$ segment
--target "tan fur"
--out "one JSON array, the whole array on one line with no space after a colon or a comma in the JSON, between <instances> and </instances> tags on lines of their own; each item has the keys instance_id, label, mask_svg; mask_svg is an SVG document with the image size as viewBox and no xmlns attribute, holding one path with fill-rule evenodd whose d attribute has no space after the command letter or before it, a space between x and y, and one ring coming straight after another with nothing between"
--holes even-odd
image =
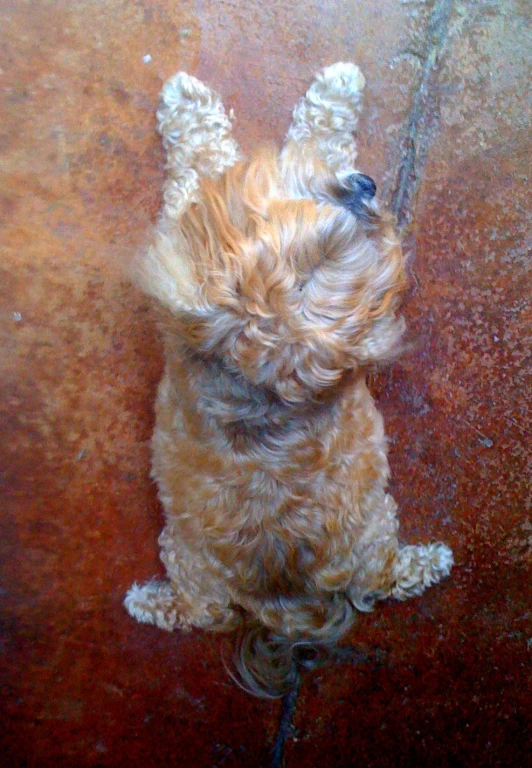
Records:
<instances>
[{"instance_id":1,"label":"tan fur","mask_svg":"<svg viewBox=\"0 0 532 768\"><path fill-rule=\"evenodd\" d=\"M265 148L241 161L219 98L198 81L182 72L166 84L158 117L168 154L170 180L155 241L139 270L138 281L158 302L167 365L157 399L157 420L153 443L153 475L167 516L159 542L168 580L131 588L124 604L136 619L168 629L194 627L224 631L241 626L253 627L255 640L242 640L240 668L245 683L253 692L276 696L292 682L294 649L308 642L331 644L350 628L356 610L370 611L376 599L415 595L450 572L453 555L443 544L399 547L395 501L385 492L389 476L383 423L365 384L366 366L396 354L404 324L396 313L406 282L403 255L390 218L371 201L359 217L341 203L356 153L353 137L364 79L354 64L338 64L323 70L297 107L283 152Z\"/></svg>"}]
</instances>

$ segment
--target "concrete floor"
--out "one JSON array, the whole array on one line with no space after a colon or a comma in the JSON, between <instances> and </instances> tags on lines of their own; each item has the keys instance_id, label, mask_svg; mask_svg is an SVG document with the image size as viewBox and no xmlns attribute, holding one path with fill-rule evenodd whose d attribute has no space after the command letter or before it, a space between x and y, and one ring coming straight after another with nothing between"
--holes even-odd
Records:
<instances>
[{"instance_id":1,"label":"concrete floor","mask_svg":"<svg viewBox=\"0 0 532 768\"><path fill-rule=\"evenodd\" d=\"M148 304L123 276L123 266L143 244L160 202L162 154L154 126L154 109L163 79L183 68L216 86L237 115L236 133L243 146L284 136L293 104L317 68L338 60L355 60L368 79L365 114L360 127L360 168L372 175L401 222L412 255L412 288L406 304L411 349L400 361L371 380L388 425L394 493L401 507L404 540L443 539L454 547L457 565L450 580L406 604L387 604L359 620L349 639L357 655L308 679L301 690L285 747L286 767L397 766L522 766L530 764L532 617L531 405L530 144L532 62L531 8L528 0L339 0L335 2L128 0L13 0L0 7L0 102L1 361L2 509L0 524L2 641L1 670L1 763L7 766L268 766L282 704L253 700L230 683L220 659L220 640L201 633L171 635L132 622L120 605L129 583L161 572L155 544L162 517L148 477L152 403L162 363Z\"/></svg>"}]
</instances>

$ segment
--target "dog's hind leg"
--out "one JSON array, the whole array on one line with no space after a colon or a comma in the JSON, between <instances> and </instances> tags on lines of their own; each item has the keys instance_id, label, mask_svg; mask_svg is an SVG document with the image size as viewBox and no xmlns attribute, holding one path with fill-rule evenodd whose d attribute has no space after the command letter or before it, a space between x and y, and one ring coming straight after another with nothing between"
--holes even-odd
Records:
<instances>
[{"instance_id":1,"label":"dog's hind leg","mask_svg":"<svg viewBox=\"0 0 532 768\"><path fill-rule=\"evenodd\" d=\"M232 608L230 595L225 582L209 569L200 553L191 551L181 539L176 529L166 526L158 537L161 548L161 559L166 568L168 579L160 581L152 580L142 585L134 584L127 593L124 602L127 611L141 623L153 624L170 631L176 628L198 627L215 631L225 631L233 628L239 623L240 614Z\"/></svg>"},{"instance_id":2,"label":"dog's hind leg","mask_svg":"<svg viewBox=\"0 0 532 768\"><path fill-rule=\"evenodd\" d=\"M424 545L410 545L402 546L397 542L398 524L396 513L396 503L390 494L384 494L376 499L369 523L358 543L358 570L348 593L350 599L357 609L364 612L372 610L376 602L391 596L401 600L423 593L425 589L449 575L453 564L453 557L451 549L441 542Z\"/></svg>"},{"instance_id":3,"label":"dog's hind leg","mask_svg":"<svg viewBox=\"0 0 532 768\"><path fill-rule=\"evenodd\" d=\"M198 627L215 631L226 631L236 626L239 620L239 615L232 610L228 605L204 598L200 600L195 604L182 595L178 594L171 582L167 580L160 581L152 580L142 585L134 584L128 591L124 600L124 605L129 614L141 623L151 624L170 631L177 628L185 630L192 627Z\"/></svg>"},{"instance_id":4,"label":"dog's hind leg","mask_svg":"<svg viewBox=\"0 0 532 768\"><path fill-rule=\"evenodd\" d=\"M355 581L349 591L349 598L358 610L365 612L373 610L375 603L391 596L399 600L405 600L413 596L420 596L426 589L449 575L453 564L452 550L443 543L439 542L426 545L409 545L402 547L385 549L377 556L369 550L373 564L371 568L366 568L362 581Z\"/></svg>"},{"instance_id":5,"label":"dog's hind leg","mask_svg":"<svg viewBox=\"0 0 532 768\"><path fill-rule=\"evenodd\" d=\"M216 178L240 158L239 149L231 134L231 122L225 111L219 96L196 78L181 71L168 80L163 87L157 118L158 130L162 137L167 159L166 166L168 177L163 190L164 201L163 215L171 219L177 219L193 200L201 176Z\"/></svg>"},{"instance_id":6,"label":"dog's hind leg","mask_svg":"<svg viewBox=\"0 0 532 768\"><path fill-rule=\"evenodd\" d=\"M339 62L320 71L306 93L294 109L292 124L287 134L284 155L298 149L304 157L313 154L330 169L336 172L353 171L357 152L354 135L361 110L362 94L365 82L364 78L360 70L355 64Z\"/></svg>"}]
</instances>

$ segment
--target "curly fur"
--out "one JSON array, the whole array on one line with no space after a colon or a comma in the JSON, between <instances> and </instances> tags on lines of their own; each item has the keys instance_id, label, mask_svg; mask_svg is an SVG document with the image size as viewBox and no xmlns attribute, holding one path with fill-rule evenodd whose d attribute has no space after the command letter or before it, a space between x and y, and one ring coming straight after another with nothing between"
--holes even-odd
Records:
<instances>
[{"instance_id":1,"label":"curly fur","mask_svg":"<svg viewBox=\"0 0 532 768\"><path fill-rule=\"evenodd\" d=\"M328 648L350 628L357 611L369 611L377 599L417 595L449 573L453 555L444 544L399 547L395 501L385 492L389 476L383 423L364 381L367 364L388 359L397 352L404 324L396 312L406 283L403 255L391 220L372 199L357 198L355 207L344 203L354 195L356 145L353 138L365 79L355 65L342 63L323 69L297 107L282 153L268 147L241 161L219 98L197 80L180 72L165 85L157 121L169 157L164 206L153 244L136 275L143 289L157 300L167 366L158 393L153 451L153 475L167 516L159 541L168 580L131 587L124 604L134 618L169 630L194 626L220 631L240 628L236 665L245 688L260 695L281 695L295 680L299 669L312 664L312 647Z\"/></svg>"}]
</instances>

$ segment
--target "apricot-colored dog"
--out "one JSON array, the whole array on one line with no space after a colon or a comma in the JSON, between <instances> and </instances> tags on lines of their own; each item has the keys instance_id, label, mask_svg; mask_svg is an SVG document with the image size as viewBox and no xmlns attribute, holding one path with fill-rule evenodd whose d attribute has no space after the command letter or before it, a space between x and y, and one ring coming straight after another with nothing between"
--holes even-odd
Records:
<instances>
[{"instance_id":1,"label":"apricot-colored dog","mask_svg":"<svg viewBox=\"0 0 532 768\"><path fill-rule=\"evenodd\" d=\"M278 696L295 681L301 647L330 645L350 628L357 610L370 611L376 599L417 595L450 572L453 554L444 544L399 546L395 501L385 492L389 476L383 423L365 384L366 366L392 357L398 350L404 322L396 314L405 279L404 258L390 218L378 210L373 180L356 172L354 137L364 79L356 65L341 63L322 70L296 108L283 150L266 149L242 161L220 99L197 79L180 72L165 84L157 117L167 155L168 180L154 243L139 268L138 282L158 303L167 365L157 398L157 420L153 442L153 475L167 516L159 541L168 580L132 587L124 600L128 611L138 620L167 629L197 627L219 631L241 627L237 664L243 684L255 693Z\"/></svg>"}]
</instances>

